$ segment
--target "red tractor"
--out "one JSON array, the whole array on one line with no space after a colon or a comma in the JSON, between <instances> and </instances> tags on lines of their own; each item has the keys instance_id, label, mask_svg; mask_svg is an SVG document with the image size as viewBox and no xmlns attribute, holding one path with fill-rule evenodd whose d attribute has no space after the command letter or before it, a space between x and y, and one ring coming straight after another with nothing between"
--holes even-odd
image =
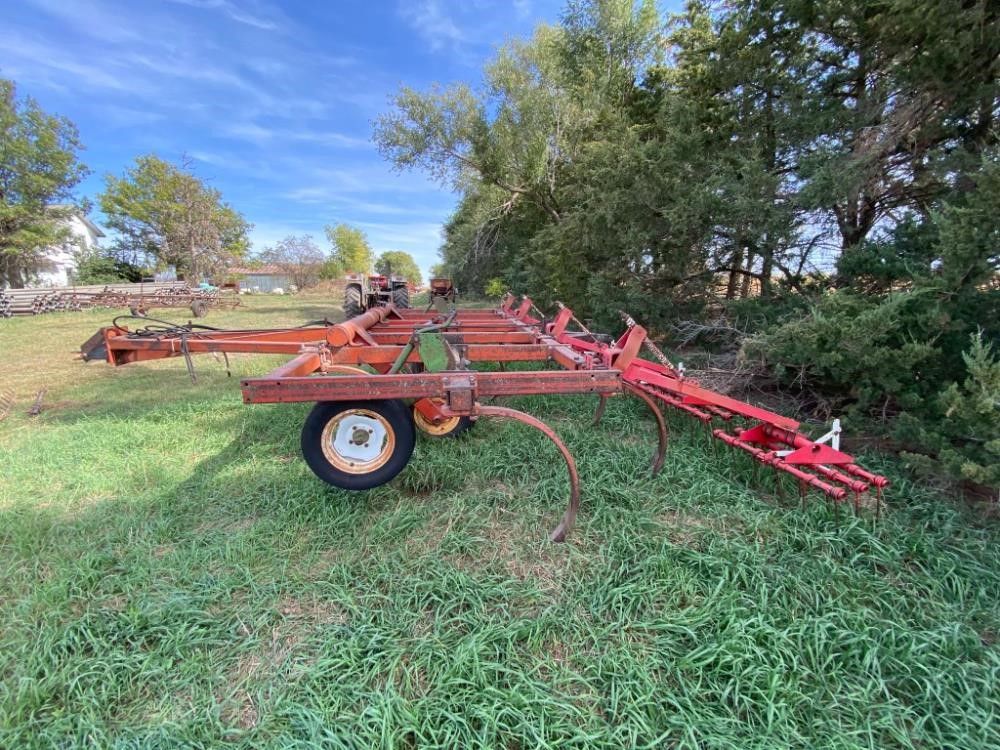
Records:
<instances>
[{"instance_id":1,"label":"red tractor","mask_svg":"<svg viewBox=\"0 0 1000 750\"><path fill-rule=\"evenodd\" d=\"M401 309L410 308L409 291L406 279L400 276L392 275L351 273L347 274L343 308L347 318L352 318L372 308L390 303Z\"/></svg>"},{"instance_id":2,"label":"red tractor","mask_svg":"<svg viewBox=\"0 0 1000 750\"><path fill-rule=\"evenodd\" d=\"M437 277L430 280L430 294L432 302L436 298L441 298L450 303L454 303L457 295L457 289L450 278Z\"/></svg>"}]
</instances>

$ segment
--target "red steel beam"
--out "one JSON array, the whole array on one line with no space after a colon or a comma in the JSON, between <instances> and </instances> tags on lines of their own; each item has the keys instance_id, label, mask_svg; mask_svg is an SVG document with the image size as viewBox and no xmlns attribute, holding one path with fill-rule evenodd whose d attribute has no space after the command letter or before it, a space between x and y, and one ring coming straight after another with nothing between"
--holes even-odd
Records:
<instances>
[{"instance_id":1,"label":"red steel beam","mask_svg":"<svg viewBox=\"0 0 1000 750\"><path fill-rule=\"evenodd\" d=\"M474 400L481 397L547 394L594 393L613 394L623 392L621 373L613 370L590 371L486 372L461 371L394 375L289 376L273 372L267 376L244 379L241 383L245 403L271 403L373 399L419 398L433 397L446 398L455 391L471 391Z\"/></svg>"},{"instance_id":2,"label":"red steel beam","mask_svg":"<svg viewBox=\"0 0 1000 750\"><path fill-rule=\"evenodd\" d=\"M688 380L668 376L662 373L667 369L645 360L635 359L624 371L626 381L637 385L648 384L661 388L681 398L683 404L697 407L701 404L720 407L730 412L792 431L799 427L799 422L769 411L700 387Z\"/></svg>"}]
</instances>

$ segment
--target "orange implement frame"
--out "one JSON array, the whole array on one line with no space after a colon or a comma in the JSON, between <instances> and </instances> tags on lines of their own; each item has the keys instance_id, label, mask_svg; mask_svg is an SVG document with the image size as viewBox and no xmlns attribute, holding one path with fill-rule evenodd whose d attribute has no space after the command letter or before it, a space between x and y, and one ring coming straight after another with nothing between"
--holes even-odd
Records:
<instances>
[{"instance_id":1,"label":"orange implement frame","mask_svg":"<svg viewBox=\"0 0 1000 750\"><path fill-rule=\"evenodd\" d=\"M661 468L667 443L666 424L658 406L662 404L709 424L720 423L710 434L727 445L745 452L762 464L794 477L803 489L813 487L838 503L853 495L857 509L859 496L873 487L879 497L888 480L858 466L853 457L839 450L839 427L817 442L798 432L798 421L703 388L671 365L630 317L622 337L609 343L585 330L569 330L576 318L565 306L550 320L531 316L539 311L527 297L516 307L510 294L497 309L462 309L445 314L397 309L391 305L375 308L344 322L277 329L219 330L190 325L132 330L117 323L96 333L82 348L84 359L106 358L113 365L201 353L258 352L290 355L292 359L266 375L244 379L241 383L245 403L318 402L413 402L423 422L433 424L483 417L515 418L543 432L556 444L567 463L571 487L571 501L552 539L563 539L571 527L579 504L579 483L572 457L552 429L532 416L511 409L484 405L483 399L534 394L596 394L600 399L595 424L601 417L607 398L627 392L641 399L653 413L660 437L652 462L654 474ZM420 343L429 328L448 351L448 370L425 372ZM555 362L561 369L506 371L505 364L520 362ZM501 371L478 371L471 366L480 362L500 363ZM638 356L645 347L654 351L660 361L654 362Z\"/></svg>"}]
</instances>

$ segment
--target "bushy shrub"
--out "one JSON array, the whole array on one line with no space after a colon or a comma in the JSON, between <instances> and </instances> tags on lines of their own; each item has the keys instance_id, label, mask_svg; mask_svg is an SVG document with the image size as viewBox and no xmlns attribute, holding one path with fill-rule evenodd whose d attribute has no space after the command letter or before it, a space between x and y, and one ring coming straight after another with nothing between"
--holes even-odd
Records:
<instances>
[{"instance_id":1,"label":"bushy shrub","mask_svg":"<svg viewBox=\"0 0 1000 750\"><path fill-rule=\"evenodd\" d=\"M896 425L897 439L916 446L919 452L905 451L903 455L920 473L931 477L948 476L995 489L1000 488L1000 361L981 333L971 336L971 347L962 357L969 375L962 384L953 383L939 395L932 407L937 418L920 420L908 414L901 415Z\"/></svg>"},{"instance_id":2,"label":"bushy shrub","mask_svg":"<svg viewBox=\"0 0 1000 750\"><path fill-rule=\"evenodd\" d=\"M840 287L818 298L802 312L767 324L744 342L744 356L760 358L785 385L814 395L833 409L857 419L876 422L899 442L910 465L926 474L996 488L1000 485L1000 369L992 344L1000 337L1000 162L987 160L977 175L977 189L961 193L922 223L913 219L900 223L892 233L845 252L837 265Z\"/></svg>"},{"instance_id":3,"label":"bushy shrub","mask_svg":"<svg viewBox=\"0 0 1000 750\"><path fill-rule=\"evenodd\" d=\"M495 277L487 281L484 291L486 296L490 298L494 298L498 299L504 296L508 289L506 284L501 278Z\"/></svg>"},{"instance_id":4,"label":"bushy shrub","mask_svg":"<svg viewBox=\"0 0 1000 750\"><path fill-rule=\"evenodd\" d=\"M79 257L76 270L73 274L73 283L81 285L104 284L126 281L131 282L140 282L143 277L143 269L137 266L107 254L98 252Z\"/></svg>"},{"instance_id":5,"label":"bushy shrub","mask_svg":"<svg viewBox=\"0 0 1000 750\"><path fill-rule=\"evenodd\" d=\"M317 272L317 276L320 281L340 280L344 277L345 271L342 263L335 258L327 258L323 263L319 265Z\"/></svg>"}]
</instances>

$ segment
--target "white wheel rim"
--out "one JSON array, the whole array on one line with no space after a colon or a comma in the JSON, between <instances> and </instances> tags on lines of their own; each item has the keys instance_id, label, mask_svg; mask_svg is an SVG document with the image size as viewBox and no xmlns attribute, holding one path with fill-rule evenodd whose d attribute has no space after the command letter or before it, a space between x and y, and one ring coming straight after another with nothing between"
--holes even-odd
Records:
<instances>
[{"instance_id":1,"label":"white wheel rim","mask_svg":"<svg viewBox=\"0 0 1000 750\"><path fill-rule=\"evenodd\" d=\"M395 445L394 435L386 419L376 412L365 410L351 410L338 415L327 424L322 433L322 445L325 456L338 468L349 473L366 473L373 471L386 463L390 457Z\"/></svg>"}]
</instances>

